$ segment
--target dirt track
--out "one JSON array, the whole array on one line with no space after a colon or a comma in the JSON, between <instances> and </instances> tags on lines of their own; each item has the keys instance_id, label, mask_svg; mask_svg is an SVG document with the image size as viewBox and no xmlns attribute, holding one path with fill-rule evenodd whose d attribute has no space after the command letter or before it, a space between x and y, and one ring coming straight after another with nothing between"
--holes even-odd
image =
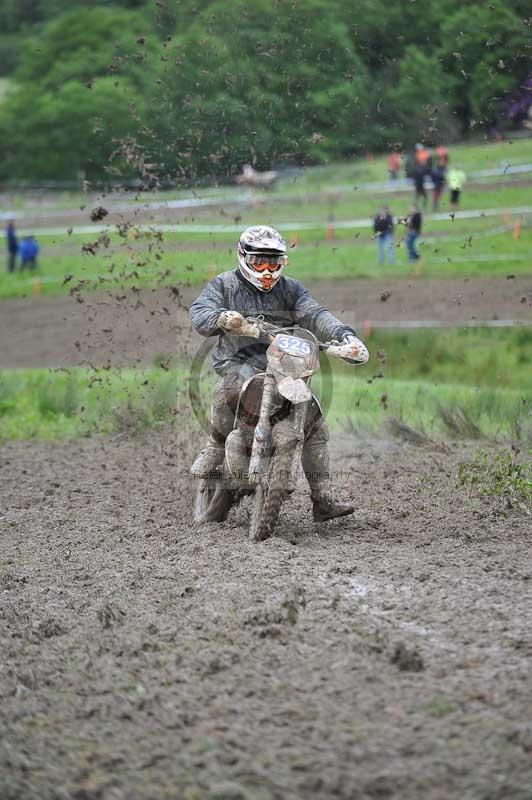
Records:
<instances>
[{"instance_id":1,"label":"dirt track","mask_svg":"<svg viewBox=\"0 0 532 800\"><path fill-rule=\"evenodd\" d=\"M357 516L314 528L303 486L283 516L278 536L258 546L245 541L246 510L236 510L225 525L192 529L189 481L179 473L191 456L190 446L163 434L145 440L94 439L72 444L23 443L6 445L0 477L3 493L0 583L0 797L4 800L252 800L320 798L428 800L529 800L532 783L532 578L530 517L506 513L456 487L456 465L462 451L417 450L383 440L371 443L345 439L333 448L335 468L348 473L339 482L341 495L357 498Z\"/></svg>"},{"instance_id":2,"label":"dirt track","mask_svg":"<svg viewBox=\"0 0 532 800\"><path fill-rule=\"evenodd\" d=\"M237 509L223 526L194 527L191 516L192 485L185 472L198 445L169 433L138 439L92 439L66 444L20 443L4 445L0 464L2 553L0 559L0 800L520 800L530 800L532 781L532 604L531 517L470 495L456 484L457 464L466 450L416 449L392 440L334 442L332 461L340 496L357 500L357 516L317 527L310 522L310 503L303 485L283 513L278 536L258 546L246 540L247 507ZM185 305L197 294L194 288L178 300L168 289L112 296L55 297L2 303L0 367L150 363L156 355L191 345ZM530 319L532 278L456 281L364 281L315 285L312 292L343 318L370 319L464 319L503 317Z\"/></svg>"},{"instance_id":3,"label":"dirt track","mask_svg":"<svg viewBox=\"0 0 532 800\"><path fill-rule=\"evenodd\" d=\"M178 299L169 289L145 290L140 292L86 293L80 297L82 303L69 296L54 296L1 302L0 310L0 367L70 366L82 363L123 365L152 362L157 355L186 351L190 343L190 329L186 307L199 293L199 287L184 289ZM364 321L438 320L460 322L469 320L512 319L532 320L532 276L517 276L513 278L463 279L439 279L326 281L309 286L314 296L344 320L361 328Z\"/></svg>"}]
</instances>

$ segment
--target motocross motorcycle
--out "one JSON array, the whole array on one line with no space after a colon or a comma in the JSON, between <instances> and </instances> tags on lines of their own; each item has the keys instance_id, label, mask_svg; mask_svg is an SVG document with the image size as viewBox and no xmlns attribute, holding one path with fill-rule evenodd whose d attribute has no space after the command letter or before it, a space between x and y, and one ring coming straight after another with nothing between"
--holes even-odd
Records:
<instances>
[{"instance_id":1,"label":"motocross motorcycle","mask_svg":"<svg viewBox=\"0 0 532 800\"><path fill-rule=\"evenodd\" d=\"M306 432L322 412L309 387L311 378L319 369L319 351L342 358L352 355L350 345L338 342L322 343L309 331L299 327L281 328L274 326L260 318L248 318L247 322L258 331L259 338L266 337L268 342L266 371L255 375L246 381L240 390L233 429L226 439L224 462L210 476L198 479L194 512L195 522L225 521L230 508L247 495L254 494L249 533L253 541L263 541L272 534L283 502L295 488L301 468L301 457Z\"/></svg>"}]
</instances>

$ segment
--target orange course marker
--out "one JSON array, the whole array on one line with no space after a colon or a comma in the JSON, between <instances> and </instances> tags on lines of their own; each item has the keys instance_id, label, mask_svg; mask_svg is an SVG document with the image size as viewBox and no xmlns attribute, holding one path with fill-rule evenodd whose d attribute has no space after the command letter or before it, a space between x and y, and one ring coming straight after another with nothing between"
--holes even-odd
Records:
<instances>
[{"instance_id":1,"label":"orange course marker","mask_svg":"<svg viewBox=\"0 0 532 800\"><path fill-rule=\"evenodd\" d=\"M518 240L520 238L521 226L521 221L519 217L514 223L512 231L512 236L514 240Z\"/></svg>"}]
</instances>

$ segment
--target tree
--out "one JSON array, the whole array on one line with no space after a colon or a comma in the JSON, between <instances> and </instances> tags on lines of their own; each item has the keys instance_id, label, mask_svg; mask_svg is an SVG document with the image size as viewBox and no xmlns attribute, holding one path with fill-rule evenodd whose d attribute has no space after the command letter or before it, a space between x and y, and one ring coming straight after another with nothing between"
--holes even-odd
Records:
<instances>
[{"instance_id":1,"label":"tree","mask_svg":"<svg viewBox=\"0 0 532 800\"><path fill-rule=\"evenodd\" d=\"M24 56L14 77L18 82L39 87L43 90L57 90L67 81L74 80L85 83L104 75L125 75L135 82L142 82L142 53L137 46L137 38L146 32L148 25L144 15L122 9L98 7L92 10L86 8L72 10L49 22L38 37L27 41Z\"/></svg>"},{"instance_id":2,"label":"tree","mask_svg":"<svg viewBox=\"0 0 532 800\"><path fill-rule=\"evenodd\" d=\"M91 90L76 81L69 81L57 91L42 92L30 87L23 87L13 94L8 104L0 109L0 136L5 144L0 169L3 178L60 179L76 180L82 176L91 179L104 178L111 155L125 138L135 134L138 128L131 113L131 105L134 89L123 80L118 86L113 78L105 77L97 80Z\"/></svg>"},{"instance_id":3,"label":"tree","mask_svg":"<svg viewBox=\"0 0 532 800\"><path fill-rule=\"evenodd\" d=\"M345 24L336 20L330 4L320 0L308 0L300 5L282 0L273 6L269 0L259 0L251 5L240 2L213 2L199 15L186 33L177 37L169 50L170 58L159 71L161 89L153 106L157 140L165 143L165 165L182 174L207 173L234 174L246 160L263 168L278 160L300 160L350 152L356 148L360 120L367 104L368 81L365 67L351 44Z\"/></svg>"},{"instance_id":4,"label":"tree","mask_svg":"<svg viewBox=\"0 0 532 800\"><path fill-rule=\"evenodd\" d=\"M440 53L443 67L449 77L449 88L455 98L456 109L466 130L473 124L488 124L500 111L502 98L507 91L519 85L529 70L532 50L530 31L522 18L500 0L493 0L488 4L476 4L462 7L445 20L442 27L442 45Z\"/></svg>"},{"instance_id":5,"label":"tree","mask_svg":"<svg viewBox=\"0 0 532 800\"><path fill-rule=\"evenodd\" d=\"M423 141L428 144L433 144L451 139L456 135L458 127L453 117L452 105L448 91L448 82L437 56L429 56L416 46L411 46L406 49L399 66L399 79L396 85L389 89L384 102L395 111L395 119L389 129L390 140L410 147L415 141Z\"/></svg>"}]
</instances>

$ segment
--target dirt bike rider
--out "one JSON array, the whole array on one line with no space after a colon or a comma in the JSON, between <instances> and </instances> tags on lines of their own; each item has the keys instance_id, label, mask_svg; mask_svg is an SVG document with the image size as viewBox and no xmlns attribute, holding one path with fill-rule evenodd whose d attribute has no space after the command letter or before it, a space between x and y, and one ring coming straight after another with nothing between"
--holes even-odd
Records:
<instances>
[{"instance_id":1,"label":"dirt bike rider","mask_svg":"<svg viewBox=\"0 0 532 800\"><path fill-rule=\"evenodd\" d=\"M235 410L241 387L247 379L266 369L267 343L253 338L254 327L245 318L263 316L268 322L281 326L298 325L310 331L321 341L347 341L352 343L353 358L347 359L350 363L363 364L369 359L368 352L352 328L343 324L313 298L299 281L283 276L282 272L287 263L286 244L277 230L268 226L256 225L243 230L238 243L238 266L236 270L222 273L209 282L190 308L191 321L195 331L204 336L219 336L218 343L211 357L212 366L221 377L214 389L211 413L211 432L207 443L190 469L194 477L205 477L223 463L225 439L233 428ZM310 487L315 521L323 521L353 513L354 506L334 500L329 474L328 427L321 414L307 433L301 461Z\"/></svg>"}]
</instances>

